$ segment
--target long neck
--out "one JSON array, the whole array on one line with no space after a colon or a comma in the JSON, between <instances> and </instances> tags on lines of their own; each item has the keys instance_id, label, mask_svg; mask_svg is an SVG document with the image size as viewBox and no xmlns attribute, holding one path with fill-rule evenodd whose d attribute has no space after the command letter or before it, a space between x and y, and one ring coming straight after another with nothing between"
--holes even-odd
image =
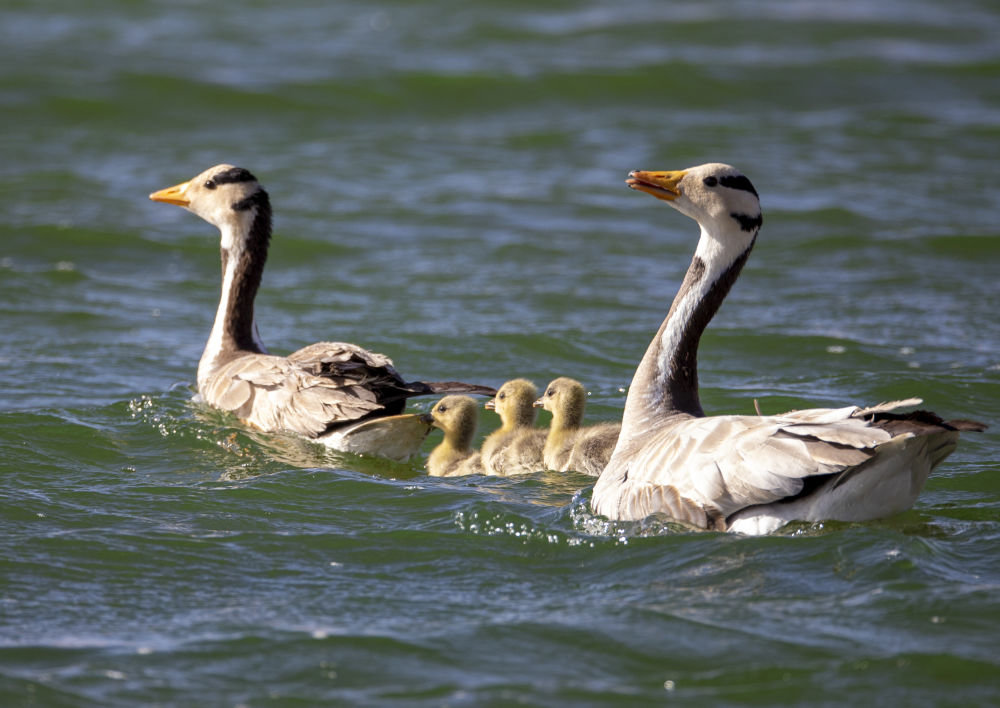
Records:
<instances>
[{"instance_id":1,"label":"long neck","mask_svg":"<svg viewBox=\"0 0 1000 708\"><path fill-rule=\"evenodd\" d=\"M753 246L753 239L745 250L735 253L726 251L721 244L725 242L712 236L702 228L701 238L694 257L668 313L636 370L627 399L623 420L623 438L629 430L646 430L651 418L660 419L681 413L699 417L704 415L698 395L697 352L700 339L706 327L721 305L743 267Z\"/></svg>"},{"instance_id":2,"label":"long neck","mask_svg":"<svg viewBox=\"0 0 1000 708\"><path fill-rule=\"evenodd\" d=\"M222 283L220 299L211 333L199 365L199 385L203 382L215 368L236 356L245 353L266 353L257 331L254 316L254 301L261 282L271 231L271 214L266 192L260 191L253 202L237 212L237 218L219 228L222 232L221 249Z\"/></svg>"}]
</instances>

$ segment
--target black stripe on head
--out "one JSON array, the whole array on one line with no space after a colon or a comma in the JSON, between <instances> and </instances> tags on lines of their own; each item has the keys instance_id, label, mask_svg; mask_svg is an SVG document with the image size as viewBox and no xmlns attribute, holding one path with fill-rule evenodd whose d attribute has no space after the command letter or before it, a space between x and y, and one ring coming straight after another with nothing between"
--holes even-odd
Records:
<instances>
[{"instance_id":1,"label":"black stripe on head","mask_svg":"<svg viewBox=\"0 0 1000 708\"><path fill-rule=\"evenodd\" d=\"M216 174L212 176L211 180L217 184L235 183L251 181L256 181L254 175L244 168L234 167Z\"/></svg>"},{"instance_id":2,"label":"black stripe on head","mask_svg":"<svg viewBox=\"0 0 1000 708\"><path fill-rule=\"evenodd\" d=\"M231 184L234 182L256 182L257 178L250 174L250 170L245 170L241 167L231 167L228 169L213 175L205 181L205 189L214 189L221 184Z\"/></svg>"},{"instance_id":3,"label":"black stripe on head","mask_svg":"<svg viewBox=\"0 0 1000 708\"><path fill-rule=\"evenodd\" d=\"M203 185L206 189L213 190L220 184L248 182L257 180L247 169L235 167L220 172L207 179Z\"/></svg>"},{"instance_id":4,"label":"black stripe on head","mask_svg":"<svg viewBox=\"0 0 1000 708\"><path fill-rule=\"evenodd\" d=\"M751 232L758 230L762 224L762 215L758 214L754 216L746 215L748 214L731 213L730 216L739 222L742 231Z\"/></svg>"},{"instance_id":5,"label":"black stripe on head","mask_svg":"<svg viewBox=\"0 0 1000 708\"><path fill-rule=\"evenodd\" d=\"M759 196L749 179L742 175L727 175L719 178L719 183L723 186L734 189L744 190L749 192L759 199Z\"/></svg>"}]
</instances>

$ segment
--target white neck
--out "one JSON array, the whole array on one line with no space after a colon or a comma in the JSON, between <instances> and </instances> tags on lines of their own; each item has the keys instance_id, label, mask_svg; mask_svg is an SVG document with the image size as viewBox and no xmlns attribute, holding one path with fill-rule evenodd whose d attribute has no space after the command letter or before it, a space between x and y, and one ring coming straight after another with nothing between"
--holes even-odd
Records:
<instances>
[{"instance_id":1,"label":"white neck","mask_svg":"<svg viewBox=\"0 0 1000 708\"><path fill-rule=\"evenodd\" d=\"M703 415L698 394L697 365L697 350L701 335L720 305L746 260L755 234L735 234L739 227L733 222L734 233L720 238L702 226L700 239L693 259L667 316L649 346L637 369L627 398L623 421L623 440L632 430L636 433L649 430L653 420L680 414L698 416Z\"/></svg>"},{"instance_id":2,"label":"white neck","mask_svg":"<svg viewBox=\"0 0 1000 708\"><path fill-rule=\"evenodd\" d=\"M199 390L203 389L212 373L223 363L232 357L233 344L231 335L230 320L234 307L243 304L234 302L238 285L237 280L246 271L243 262L243 239L236 234L232 226L228 223L219 228L222 233L221 243L223 250L229 256L224 259L225 269L223 275L220 298L211 332L198 365L198 382ZM252 330L253 341L260 352L266 353L266 349L261 341L254 316Z\"/></svg>"},{"instance_id":3,"label":"white neck","mask_svg":"<svg viewBox=\"0 0 1000 708\"><path fill-rule=\"evenodd\" d=\"M673 369L672 355L684 345L683 338L691 333L686 331L697 307L705 301L709 291L720 277L732 264L738 254L727 253L720 243L701 226L701 233L694 257L702 263L705 267L701 278L689 288L679 290L672 305L670 315L658 333L659 345L655 358L656 372L651 392L660 399L672 375L676 373Z\"/></svg>"}]
</instances>

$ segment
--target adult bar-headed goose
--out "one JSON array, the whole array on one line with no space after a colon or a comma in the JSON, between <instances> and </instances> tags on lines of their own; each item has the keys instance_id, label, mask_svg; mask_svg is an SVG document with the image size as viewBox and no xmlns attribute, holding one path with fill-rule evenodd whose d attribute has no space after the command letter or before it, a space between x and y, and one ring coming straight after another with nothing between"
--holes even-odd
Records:
<instances>
[{"instance_id":1,"label":"adult bar-headed goose","mask_svg":"<svg viewBox=\"0 0 1000 708\"><path fill-rule=\"evenodd\" d=\"M483 442L481 449L483 464L488 474L503 476L527 474L544 470L543 451L546 433L544 429L534 428L535 412L533 405L537 395L537 390L533 383L525 379L516 379L505 382L497 391L496 396L485 404L487 409L494 409L501 419L501 427L490 434Z\"/></svg>"},{"instance_id":2,"label":"adult bar-headed goose","mask_svg":"<svg viewBox=\"0 0 1000 708\"><path fill-rule=\"evenodd\" d=\"M152 200L182 206L217 227L221 233L222 291L213 327L198 367L198 391L207 404L236 414L244 423L265 431L292 431L339 450L405 459L415 453L431 428L417 415L401 415L408 397L438 393L469 392L492 396L493 388L453 382L404 382L387 357L348 343L328 342L312 344L285 357L268 354L260 339L254 317L254 300L261 281L271 234L271 209L268 194L248 170L225 164L212 167L189 181L150 194Z\"/></svg>"},{"instance_id":3,"label":"adult bar-headed goose","mask_svg":"<svg viewBox=\"0 0 1000 708\"><path fill-rule=\"evenodd\" d=\"M430 476L460 476L484 473L480 455L472 447L478 420L478 403L469 396L450 395L443 398L435 404L430 413L424 416L425 421L443 431L444 439L432 451L427 460L426 467Z\"/></svg>"},{"instance_id":4,"label":"adult bar-headed goose","mask_svg":"<svg viewBox=\"0 0 1000 708\"><path fill-rule=\"evenodd\" d=\"M620 438L611 459L595 485L591 504L594 511L612 519L639 519L658 512L695 527L758 534L769 533L789 521L862 521L891 515L911 507L931 470L956 448L960 430L983 430L985 425L970 421L944 421L930 412L897 413L900 407L921 403L918 398L866 408L812 409L771 416L704 416L699 399L696 356L699 339L747 260L762 222L758 196L750 181L730 165L708 164L680 171L664 172L632 171L627 186L654 196L697 221L702 229L695 255L669 311L636 370L626 401Z\"/></svg>"},{"instance_id":5,"label":"adult bar-headed goose","mask_svg":"<svg viewBox=\"0 0 1000 708\"><path fill-rule=\"evenodd\" d=\"M544 448L544 462L547 469L558 471L574 471L597 476L601 473L609 460L619 436L620 423L608 422L582 427L586 402L586 393L582 384L573 378L561 377L550 382L542 396L533 404L550 412L552 416Z\"/></svg>"}]
</instances>

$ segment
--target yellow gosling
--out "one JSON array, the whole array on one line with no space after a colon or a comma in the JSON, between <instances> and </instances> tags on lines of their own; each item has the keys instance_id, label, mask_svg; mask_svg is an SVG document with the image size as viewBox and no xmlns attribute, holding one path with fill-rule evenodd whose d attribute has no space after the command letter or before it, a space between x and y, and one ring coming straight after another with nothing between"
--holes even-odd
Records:
<instances>
[{"instance_id":1,"label":"yellow gosling","mask_svg":"<svg viewBox=\"0 0 1000 708\"><path fill-rule=\"evenodd\" d=\"M443 398L435 404L430 413L425 415L426 422L443 431L444 439L433 450L427 460L426 467L430 476L450 477L484 473L479 453L474 450L472 446L478 423L478 402L468 396L452 395Z\"/></svg>"},{"instance_id":2,"label":"yellow gosling","mask_svg":"<svg viewBox=\"0 0 1000 708\"><path fill-rule=\"evenodd\" d=\"M482 461L487 474L502 476L528 474L544 470L543 451L547 431L534 427L535 411L532 404L537 397L537 388L527 379L514 379L501 386L494 398L486 403L486 408L495 410L501 420L501 427L487 437L482 446Z\"/></svg>"},{"instance_id":3,"label":"yellow gosling","mask_svg":"<svg viewBox=\"0 0 1000 708\"><path fill-rule=\"evenodd\" d=\"M543 453L544 465L549 469L557 471L575 471L596 476L600 474L610 458L618 439L621 425L611 422L582 427L586 400L585 389L579 381L566 377L560 377L550 383L542 396L534 405L543 408L553 414Z\"/></svg>"}]
</instances>

